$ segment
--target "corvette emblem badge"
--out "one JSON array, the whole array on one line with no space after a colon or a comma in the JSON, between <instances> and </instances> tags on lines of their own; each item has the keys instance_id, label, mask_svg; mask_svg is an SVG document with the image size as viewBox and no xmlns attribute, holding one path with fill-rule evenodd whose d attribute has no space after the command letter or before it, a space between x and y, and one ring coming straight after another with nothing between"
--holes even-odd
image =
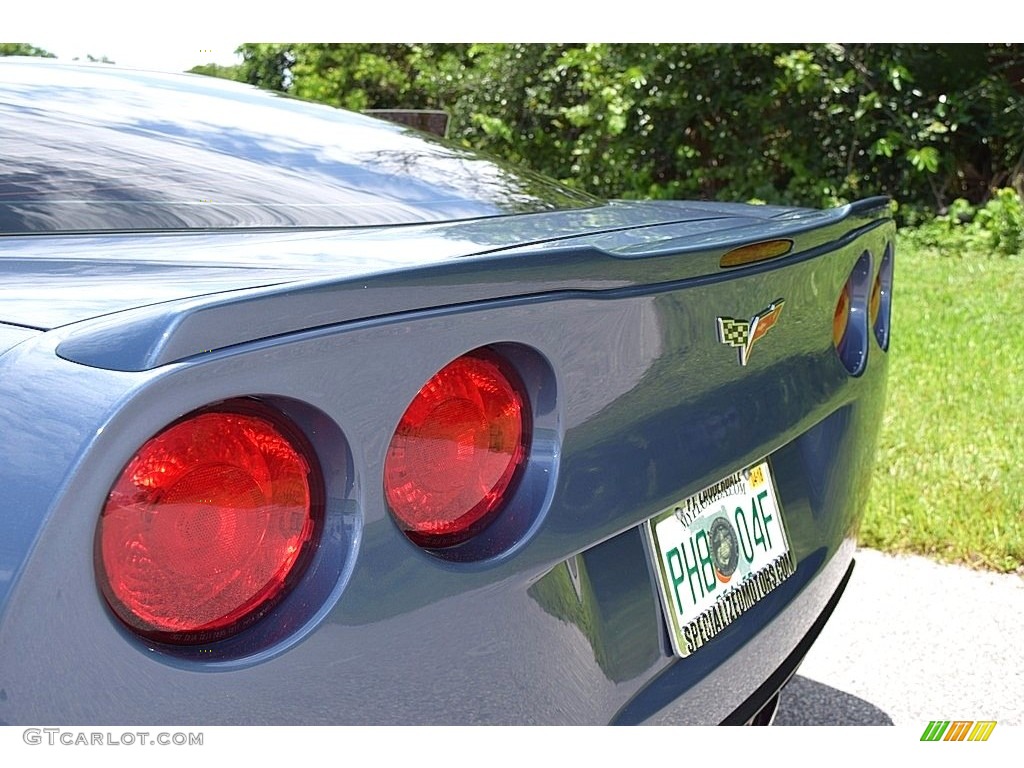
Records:
<instances>
[{"instance_id":1,"label":"corvette emblem badge","mask_svg":"<svg viewBox=\"0 0 1024 768\"><path fill-rule=\"evenodd\" d=\"M740 366L746 366L754 344L764 336L776 323L782 311L785 302L781 298L774 301L770 306L747 321L724 317L717 317L718 338L721 343L738 349Z\"/></svg>"}]
</instances>

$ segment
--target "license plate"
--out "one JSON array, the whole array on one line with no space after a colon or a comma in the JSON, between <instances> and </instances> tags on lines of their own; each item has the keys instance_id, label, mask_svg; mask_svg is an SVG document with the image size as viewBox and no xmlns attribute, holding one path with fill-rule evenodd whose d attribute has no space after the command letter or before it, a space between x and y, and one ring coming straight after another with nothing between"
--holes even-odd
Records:
<instances>
[{"instance_id":1,"label":"license plate","mask_svg":"<svg viewBox=\"0 0 1024 768\"><path fill-rule=\"evenodd\" d=\"M653 555L657 560L657 573L663 606L670 625L670 633L676 654L684 657L694 652L794 572L794 566L773 481L767 460L731 476L695 495L658 513L645 524Z\"/></svg>"}]
</instances>

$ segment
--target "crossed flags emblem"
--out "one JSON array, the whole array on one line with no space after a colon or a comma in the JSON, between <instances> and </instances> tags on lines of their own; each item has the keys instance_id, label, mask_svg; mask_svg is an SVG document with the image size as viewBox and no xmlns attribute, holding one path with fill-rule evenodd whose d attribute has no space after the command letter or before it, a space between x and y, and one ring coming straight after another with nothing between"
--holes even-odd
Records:
<instances>
[{"instance_id":1,"label":"crossed flags emblem","mask_svg":"<svg viewBox=\"0 0 1024 768\"><path fill-rule=\"evenodd\" d=\"M738 349L740 366L746 366L754 344L764 336L775 324L781 314L785 301L780 298L775 301L766 309L752 317L749 321L725 317L717 317L718 336L721 343Z\"/></svg>"}]
</instances>

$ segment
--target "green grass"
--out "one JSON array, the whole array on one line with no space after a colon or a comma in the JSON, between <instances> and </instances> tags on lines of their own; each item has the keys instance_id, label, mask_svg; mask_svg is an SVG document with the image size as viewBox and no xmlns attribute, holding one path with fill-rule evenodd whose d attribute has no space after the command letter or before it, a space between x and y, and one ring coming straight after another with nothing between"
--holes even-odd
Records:
<instances>
[{"instance_id":1,"label":"green grass","mask_svg":"<svg viewBox=\"0 0 1024 768\"><path fill-rule=\"evenodd\" d=\"M895 552L915 552L948 561L1024 575L1024 344L1024 256L1003 257L991 255L975 244L966 250L913 246L904 237L898 246L888 399L869 504L860 537L863 545Z\"/></svg>"}]
</instances>

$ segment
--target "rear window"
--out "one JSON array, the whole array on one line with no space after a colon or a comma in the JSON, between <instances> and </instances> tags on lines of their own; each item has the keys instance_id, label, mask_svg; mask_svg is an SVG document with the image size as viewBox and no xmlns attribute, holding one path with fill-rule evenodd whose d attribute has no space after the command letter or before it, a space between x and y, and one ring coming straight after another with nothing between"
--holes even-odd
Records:
<instances>
[{"instance_id":1,"label":"rear window","mask_svg":"<svg viewBox=\"0 0 1024 768\"><path fill-rule=\"evenodd\" d=\"M363 227L465 219L595 206L599 200L419 132L352 113L264 92L249 86L196 75L177 76L48 62L0 60L0 233L303 227Z\"/></svg>"}]
</instances>

